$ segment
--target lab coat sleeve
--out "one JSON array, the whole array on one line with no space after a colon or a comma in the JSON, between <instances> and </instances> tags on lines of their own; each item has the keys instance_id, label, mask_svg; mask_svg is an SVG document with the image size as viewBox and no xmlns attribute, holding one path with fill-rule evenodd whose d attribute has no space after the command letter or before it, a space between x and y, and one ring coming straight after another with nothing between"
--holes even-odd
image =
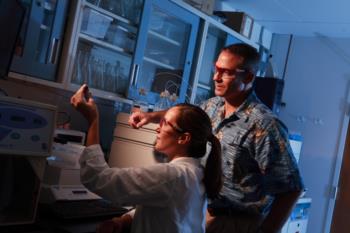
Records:
<instances>
[{"instance_id":1,"label":"lab coat sleeve","mask_svg":"<svg viewBox=\"0 0 350 233\"><path fill-rule=\"evenodd\" d=\"M121 205L136 205L167 206L167 204L171 199L173 192L181 176L180 170L171 164L158 164L141 168L110 168L104 158L100 145L97 144L86 147L80 159L81 171L81 181L88 189L104 198Z\"/></svg>"}]
</instances>

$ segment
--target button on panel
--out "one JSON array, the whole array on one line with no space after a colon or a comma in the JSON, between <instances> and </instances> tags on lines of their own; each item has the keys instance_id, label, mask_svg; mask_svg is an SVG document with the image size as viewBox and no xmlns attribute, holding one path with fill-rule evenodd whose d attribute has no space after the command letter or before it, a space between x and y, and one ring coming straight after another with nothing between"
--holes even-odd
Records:
<instances>
[{"instance_id":1,"label":"button on panel","mask_svg":"<svg viewBox=\"0 0 350 233\"><path fill-rule=\"evenodd\" d=\"M40 140L40 136L38 135L32 135L31 138L32 141L35 142L39 141Z\"/></svg>"},{"instance_id":2,"label":"button on panel","mask_svg":"<svg viewBox=\"0 0 350 233\"><path fill-rule=\"evenodd\" d=\"M17 140L21 138L21 135L18 133L15 132L11 134L10 137L15 140Z\"/></svg>"}]
</instances>

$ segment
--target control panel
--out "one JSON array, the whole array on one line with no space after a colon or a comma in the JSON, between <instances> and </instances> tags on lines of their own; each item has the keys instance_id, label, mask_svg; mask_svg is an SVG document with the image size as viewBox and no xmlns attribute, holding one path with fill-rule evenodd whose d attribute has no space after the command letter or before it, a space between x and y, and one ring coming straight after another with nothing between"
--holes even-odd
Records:
<instances>
[{"instance_id":1,"label":"control panel","mask_svg":"<svg viewBox=\"0 0 350 233\"><path fill-rule=\"evenodd\" d=\"M51 105L41 103L22 99L0 96L0 154L42 156L49 156L50 154L56 118L56 107Z\"/></svg>"}]
</instances>

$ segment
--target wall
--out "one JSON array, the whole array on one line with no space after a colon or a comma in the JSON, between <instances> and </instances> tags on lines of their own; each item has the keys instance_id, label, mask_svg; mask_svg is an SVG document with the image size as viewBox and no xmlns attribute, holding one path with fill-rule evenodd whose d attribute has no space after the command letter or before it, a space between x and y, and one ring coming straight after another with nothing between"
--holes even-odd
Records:
<instances>
[{"instance_id":1,"label":"wall","mask_svg":"<svg viewBox=\"0 0 350 233\"><path fill-rule=\"evenodd\" d=\"M285 86L282 101L286 103L286 107L281 109L280 117L287 125L290 131L301 133L304 139L299 164L307 190L307 196L313 198L308 227L308 233L329 232L326 224L329 204L334 201L332 193L332 182L337 179L336 167L341 159L345 139L344 132L348 125L348 116L345 114L349 99L350 75L350 39L344 39L328 38L320 36L312 37L301 37L293 36L285 76ZM289 43L289 37L285 35L275 36L271 53L280 54L279 60L283 58L286 51L286 43ZM280 60L276 63L284 63Z\"/></svg>"}]
</instances>

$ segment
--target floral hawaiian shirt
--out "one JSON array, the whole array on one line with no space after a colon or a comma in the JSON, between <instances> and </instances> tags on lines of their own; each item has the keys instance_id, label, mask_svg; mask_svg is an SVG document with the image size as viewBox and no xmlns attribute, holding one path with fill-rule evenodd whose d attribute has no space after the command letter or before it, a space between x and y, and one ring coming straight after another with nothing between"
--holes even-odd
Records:
<instances>
[{"instance_id":1,"label":"floral hawaiian shirt","mask_svg":"<svg viewBox=\"0 0 350 233\"><path fill-rule=\"evenodd\" d=\"M269 209L275 194L291 191L303 190L304 186L298 168L297 164L288 141L288 134L286 126L259 100L253 91L249 96L245 102L232 114L226 118L224 116L224 99L221 97L215 97L204 102L201 106L211 118L214 134L219 138L222 148L223 173L224 181L223 187L218 198L211 201L209 208L228 208L233 211L249 213L262 214L266 213Z\"/></svg>"}]
</instances>

